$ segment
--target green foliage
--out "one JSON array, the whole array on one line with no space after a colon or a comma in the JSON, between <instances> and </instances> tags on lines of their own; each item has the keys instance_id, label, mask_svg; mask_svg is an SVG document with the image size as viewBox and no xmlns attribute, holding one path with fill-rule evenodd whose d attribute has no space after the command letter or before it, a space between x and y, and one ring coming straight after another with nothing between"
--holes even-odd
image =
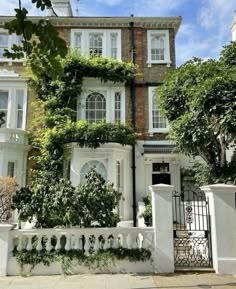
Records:
<instances>
[{"instance_id":1,"label":"green foliage","mask_svg":"<svg viewBox=\"0 0 236 289\"><path fill-rule=\"evenodd\" d=\"M236 85L235 79L236 75L236 71L233 65L233 55L236 54L236 44L231 44L223 49L220 61L210 60L204 61L198 58L194 58L173 71L169 72L164 79L164 83L157 91L158 99L158 103L165 113L170 125L170 138L174 139L178 150L187 155L197 156L200 155L211 169L219 178L221 173L228 167L226 160L226 149L235 141L236 131L236 101L235 97Z\"/></svg>"},{"instance_id":2,"label":"green foliage","mask_svg":"<svg viewBox=\"0 0 236 289\"><path fill-rule=\"evenodd\" d=\"M13 207L19 210L19 219L31 222L35 220L36 222L35 226L38 227L51 228L59 225L62 226L74 226L76 225L82 227L115 227L120 218L115 211L118 205L121 195L120 193L113 188L113 184L105 181L104 178L93 169L91 169L85 177L87 181L83 184L81 184L77 187L73 187L70 181L63 179L51 179L50 181L42 178L40 183L37 182L32 188L20 188L13 197Z\"/></svg>"},{"instance_id":3,"label":"green foliage","mask_svg":"<svg viewBox=\"0 0 236 289\"><path fill-rule=\"evenodd\" d=\"M145 207L144 212L139 216L142 217L143 217L145 222L148 225L146 226L150 226L152 223L152 209L151 198L150 196L146 196L141 200L143 200Z\"/></svg>"},{"instance_id":4,"label":"green foliage","mask_svg":"<svg viewBox=\"0 0 236 289\"><path fill-rule=\"evenodd\" d=\"M31 158L36 162L32 175L32 182L31 187L21 188L14 198L14 207L19 210L19 219L26 221L36 220L36 227L48 227L72 225L91 226L96 220L99 226L114 226L119 218L113 211L118 204L120 194L114 190L112 185L107 184L97 177L87 176L95 182L74 188L69 181L63 178L63 167L65 159L65 145L74 142L83 147L97 148L102 144L109 142L117 142L123 145L135 144L136 134L130 126L116 123L106 123L92 124L81 121L76 121L77 113L77 104L82 90L83 78L88 77L97 78L104 82L109 81L127 83L134 77L136 67L132 64L95 56L88 58L79 56L74 52L65 55L66 51L60 48L63 44L56 33L50 23L41 21L36 24L28 22L26 18L27 11L23 10L24 20L28 26L29 32L18 30L17 34L26 33L23 43L23 51L25 51L24 40L27 45L27 56L33 75L30 84L38 96L38 105L42 110L37 122L31 130L31 143L38 153ZM18 28L21 15L14 19L14 23L8 24L11 34L22 27ZM32 40L33 33L38 37L39 43ZM42 8L43 2L38 1ZM98 211L93 211L95 206Z\"/></svg>"},{"instance_id":5,"label":"green foliage","mask_svg":"<svg viewBox=\"0 0 236 289\"><path fill-rule=\"evenodd\" d=\"M61 263L63 273L67 275L71 273L71 266L73 261L90 269L96 269L98 268L103 269L107 267L112 262L114 263L116 259L119 260L127 260L130 262L145 262L151 258L151 252L148 250L143 248L139 249L129 249L120 247L118 248L109 248L105 250L101 249L95 252L89 254L85 254L80 250L73 250L65 251L64 249L58 250L54 250L47 252L46 250L38 251L34 249L30 251L25 250L19 251L13 251L13 254L16 258L17 262L19 266L21 275L23 274L24 269L24 265L31 265L30 272L34 269L35 266L41 263L48 267L53 262L57 262Z\"/></svg>"},{"instance_id":6,"label":"green foliage","mask_svg":"<svg viewBox=\"0 0 236 289\"><path fill-rule=\"evenodd\" d=\"M58 56L65 57L68 51L66 43L60 36L58 32L49 20L41 20L37 23L32 21L27 18L28 11L21 6L21 1L19 0L19 8L14 10L16 11L15 19L5 24L5 29L9 30L9 34L16 33L16 35L22 35L23 39L21 45L16 45L14 44L10 51L5 48L5 55L9 58L16 59L23 58L25 54L33 72L38 75L44 71L53 76L63 72L60 69L60 64ZM32 3L35 3L37 8L43 10L47 7L52 7L50 0L32 0Z\"/></svg>"},{"instance_id":7,"label":"green foliage","mask_svg":"<svg viewBox=\"0 0 236 289\"><path fill-rule=\"evenodd\" d=\"M10 220L11 216L11 209L12 197L16 190L17 185L16 183L16 179L11 177L4 177L0 176L0 223L8 222Z\"/></svg>"}]
</instances>

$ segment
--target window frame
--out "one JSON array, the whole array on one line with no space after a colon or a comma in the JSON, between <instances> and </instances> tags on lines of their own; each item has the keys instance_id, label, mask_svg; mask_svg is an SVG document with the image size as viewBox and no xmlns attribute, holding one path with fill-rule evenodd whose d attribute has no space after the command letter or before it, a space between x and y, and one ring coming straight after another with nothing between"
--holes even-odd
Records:
<instances>
[{"instance_id":1,"label":"window frame","mask_svg":"<svg viewBox=\"0 0 236 289\"><path fill-rule=\"evenodd\" d=\"M21 36L17 35L14 33L10 35L6 29L0 28L0 34L8 35L8 44L6 48L7 49L10 51L12 46L13 46L13 44L19 45L18 37L20 37ZM23 62L25 61L25 57L24 57L20 59L13 59L5 57L0 57L0 62Z\"/></svg>"},{"instance_id":2,"label":"window frame","mask_svg":"<svg viewBox=\"0 0 236 289\"><path fill-rule=\"evenodd\" d=\"M166 121L166 127L164 128L154 128L153 123L153 104L154 90L158 87L154 87L154 86L152 87L148 87L148 91L149 109L149 128L148 132L151 134L156 133L166 133L169 131L169 127L167 119ZM158 108L156 109L160 111Z\"/></svg>"},{"instance_id":3,"label":"window frame","mask_svg":"<svg viewBox=\"0 0 236 289\"><path fill-rule=\"evenodd\" d=\"M27 100L27 86L26 82L18 82L13 80L9 81L9 80L4 81L0 79L0 90L3 91L7 91L8 93L8 99L7 118L6 127L3 128L6 129L10 129L25 130L26 126L26 120ZM17 91L23 91L23 105L22 122L22 126L21 128L17 128L18 108L17 95Z\"/></svg>"},{"instance_id":4,"label":"window frame","mask_svg":"<svg viewBox=\"0 0 236 289\"><path fill-rule=\"evenodd\" d=\"M171 62L170 57L170 51L169 34L169 30L148 30L147 33L147 61L148 65L155 64L167 64L167 66L170 66ZM152 38L153 36L158 37L158 36L162 36L164 39L164 60L152 60L152 52L151 54L152 46Z\"/></svg>"},{"instance_id":5,"label":"window frame","mask_svg":"<svg viewBox=\"0 0 236 289\"><path fill-rule=\"evenodd\" d=\"M89 87L84 87L80 100L78 100L77 119L87 120L86 119L86 100L88 96L92 93L97 93L101 94L105 97L106 103L106 117L105 122L107 123L111 122L115 122L115 95L118 91L119 92L121 96L120 109L120 116L121 118L119 122L124 124L126 115L125 114L125 87L119 87L99 86L87 86Z\"/></svg>"},{"instance_id":6,"label":"window frame","mask_svg":"<svg viewBox=\"0 0 236 289\"><path fill-rule=\"evenodd\" d=\"M89 47L90 49L90 35L94 34L94 35L98 34L102 36L102 57L108 57L112 58L112 45L111 41L113 36L117 34L117 56L116 60L121 60L121 30L119 29L71 29L71 43L70 41L71 48L76 48L75 34L76 35L81 35L81 53L79 50L79 54L87 56L91 55L90 54Z\"/></svg>"}]
</instances>

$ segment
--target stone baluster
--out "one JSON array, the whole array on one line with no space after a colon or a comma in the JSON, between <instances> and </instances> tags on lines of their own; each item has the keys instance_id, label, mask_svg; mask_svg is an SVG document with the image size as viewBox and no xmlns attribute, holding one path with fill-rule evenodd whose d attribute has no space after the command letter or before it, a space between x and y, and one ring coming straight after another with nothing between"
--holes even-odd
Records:
<instances>
[{"instance_id":1,"label":"stone baluster","mask_svg":"<svg viewBox=\"0 0 236 289\"><path fill-rule=\"evenodd\" d=\"M96 236L95 237L94 250L96 252L99 250L100 246L99 242L100 244L99 239L99 235L98 235Z\"/></svg>"},{"instance_id":2,"label":"stone baluster","mask_svg":"<svg viewBox=\"0 0 236 289\"><path fill-rule=\"evenodd\" d=\"M55 250L60 250L61 248L61 236L60 235L56 235L57 242L56 243Z\"/></svg>"},{"instance_id":3,"label":"stone baluster","mask_svg":"<svg viewBox=\"0 0 236 289\"><path fill-rule=\"evenodd\" d=\"M27 251L31 251L32 249L32 236L29 235L27 238L27 244L26 249Z\"/></svg>"},{"instance_id":4,"label":"stone baluster","mask_svg":"<svg viewBox=\"0 0 236 289\"><path fill-rule=\"evenodd\" d=\"M68 233L66 236L66 239L65 250L68 251L71 249L71 237Z\"/></svg>"},{"instance_id":5,"label":"stone baluster","mask_svg":"<svg viewBox=\"0 0 236 289\"><path fill-rule=\"evenodd\" d=\"M88 253L90 248L90 244L89 235L84 235L85 244L84 245L84 249L85 253Z\"/></svg>"},{"instance_id":6,"label":"stone baluster","mask_svg":"<svg viewBox=\"0 0 236 289\"><path fill-rule=\"evenodd\" d=\"M48 235L47 238L46 247L46 251L49 252L52 250L51 237L51 235Z\"/></svg>"},{"instance_id":7,"label":"stone baluster","mask_svg":"<svg viewBox=\"0 0 236 289\"><path fill-rule=\"evenodd\" d=\"M108 237L105 233L103 236L104 236L104 240L103 249L105 250L109 248Z\"/></svg>"},{"instance_id":8,"label":"stone baluster","mask_svg":"<svg viewBox=\"0 0 236 289\"><path fill-rule=\"evenodd\" d=\"M37 244L36 249L37 251L41 251L42 249L42 235L39 234L37 237Z\"/></svg>"},{"instance_id":9,"label":"stone baluster","mask_svg":"<svg viewBox=\"0 0 236 289\"><path fill-rule=\"evenodd\" d=\"M79 248L82 252L83 248L84 250L83 245L83 235L80 235L79 238Z\"/></svg>"},{"instance_id":10,"label":"stone baluster","mask_svg":"<svg viewBox=\"0 0 236 289\"><path fill-rule=\"evenodd\" d=\"M114 233L113 235L112 244L111 242L112 247L111 245L112 248L117 248L118 242L117 238L118 240L118 235Z\"/></svg>"},{"instance_id":11,"label":"stone baluster","mask_svg":"<svg viewBox=\"0 0 236 289\"><path fill-rule=\"evenodd\" d=\"M132 248L132 236L130 232L127 236L126 241L127 239L127 248L130 249Z\"/></svg>"},{"instance_id":12,"label":"stone baluster","mask_svg":"<svg viewBox=\"0 0 236 289\"><path fill-rule=\"evenodd\" d=\"M19 251L23 250L23 237L24 236L20 235L18 237L18 242L17 251Z\"/></svg>"},{"instance_id":13,"label":"stone baluster","mask_svg":"<svg viewBox=\"0 0 236 289\"><path fill-rule=\"evenodd\" d=\"M127 233L123 233L122 236L122 247L124 248L128 248L127 239Z\"/></svg>"},{"instance_id":14,"label":"stone baluster","mask_svg":"<svg viewBox=\"0 0 236 289\"><path fill-rule=\"evenodd\" d=\"M73 237L75 238L74 242L73 249L78 250L80 249L80 238L78 235Z\"/></svg>"}]
</instances>

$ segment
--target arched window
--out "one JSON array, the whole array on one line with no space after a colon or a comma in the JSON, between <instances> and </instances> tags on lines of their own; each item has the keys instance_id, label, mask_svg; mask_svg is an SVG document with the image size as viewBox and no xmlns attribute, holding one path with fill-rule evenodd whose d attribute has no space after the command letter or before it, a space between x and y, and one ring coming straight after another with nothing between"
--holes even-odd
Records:
<instances>
[{"instance_id":1,"label":"arched window","mask_svg":"<svg viewBox=\"0 0 236 289\"><path fill-rule=\"evenodd\" d=\"M86 120L91 123L95 123L103 121L107 120L106 119L106 99L102 94L98 93L93 93L89 95L88 95L86 99Z\"/></svg>"},{"instance_id":2,"label":"arched window","mask_svg":"<svg viewBox=\"0 0 236 289\"><path fill-rule=\"evenodd\" d=\"M151 60L156 61L165 60L165 41L164 37L154 35L151 39Z\"/></svg>"},{"instance_id":3,"label":"arched window","mask_svg":"<svg viewBox=\"0 0 236 289\"><path fill-rule=\"evenodd\" d=\"M94 168L98 173L102 175L102 176L106 181L107 177L107 172L106 168L102 162L95 160L91 160L84 164L82 168L81 167L80 176L80 182L81 184L85 183L86 179L85 178L86 174L88 173L91 168Z\"/></svg>"},{"instance_id":4,"label":"arched window","mask_svg":"<svg viewBox=\"0 0 236 289\"><path fill-rule=\"evenodd\" d=\"M102 56L103 52L103 46L102 35L96 34L91 34L89 38L89 47L90 55L93 55Z\"/></svg>"}]
</instances>

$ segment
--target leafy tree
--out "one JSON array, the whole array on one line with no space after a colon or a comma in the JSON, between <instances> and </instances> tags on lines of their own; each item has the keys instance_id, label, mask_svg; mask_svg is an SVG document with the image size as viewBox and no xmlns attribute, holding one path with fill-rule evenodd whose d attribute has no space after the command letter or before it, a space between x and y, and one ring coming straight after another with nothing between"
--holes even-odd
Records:
<instances>
[{"instance_id":1,"label":"leafy tree","mask_svg":"<svg viewBox=\"0 0 236 289\"><path fill-rule=\"evenodd\" d=\"M5 28L9 31L9 34L15 33L17 35L22 35L22 44L18 45L14 44L10 51L5 48L5 56L13 59L22 58L26 55L27 61L35 75L39 75L45 70L52 75L58 75L60 67L59 63L58 56L64 57L67 53L68 49L65 41L60 37L58 32L48 19L46 20L41 19L37 22L33 22L27 18L28 10L22 7L21 0L18 0L19 5L15 12L16 12L15 19L5 24ZM43 11L46 8L52 8L51 0L32 0L32 2L35 6Z\"/></svg>"},{"instance_id":2,"label":"leafy tree","mask_svg":"<svg viewBox=\"0 0 236 289\"><path fill-rule=\"evenodd\" d=\"M211 181L217 181L223 176L228 178L232 173L231 167L233 162L227 163L226 158L226 151L232 144L235 148L236 130L236 61L236 43L232 43L222 49L219 61L210 59L205 61L198 58L193 58L175 70L167 73L165 77L163 85L157 89L158 103L163 110L170 124L170 137L175 140L177 149L186 155L201 156L204 160L210 172Z\"/></svg>"},{"instance_id":3,"label":"leafy tree","mask_svg":"<svg viewBox=\"0 0 236 289\"><path fill-rule=\"evenodd\" d=\"M11 206L13 193L15 192L16 188L16 182L15 178L9 177L0 177L0 222L4 222L9 220L11 217Z\"/></svg>"},{"instance_id":4,"label":"leafy tree","mask_svg":"<svg viewBox=\"0 0 236 289\"><path fill-rule=\"evenodd\" d=\"M113 184L105 181L104 178L93 169L92 169L85 175L86 180L85 184L82 184L77 187L73 187L70 181L64 179L49 182L45 180L31 188L28 187L19 189L13 197L13 208L18 210L20 220L29 222L36 221L35 227L40 227L51 228L57 226L77 225L81 227L90 227L94 226L103 227L114 227L119 220L119 218L115 211L119 203L121 195L118 191L113 188Z\"/></svg>"}]
</instances>

